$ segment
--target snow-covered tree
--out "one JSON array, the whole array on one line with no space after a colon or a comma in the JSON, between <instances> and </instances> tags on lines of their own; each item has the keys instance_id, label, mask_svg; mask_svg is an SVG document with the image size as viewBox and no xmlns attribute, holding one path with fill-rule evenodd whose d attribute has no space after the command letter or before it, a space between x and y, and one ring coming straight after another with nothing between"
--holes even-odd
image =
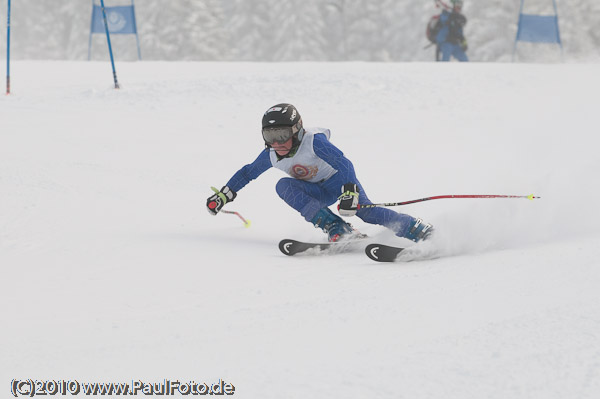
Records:
<instances>
[{"instance_id":1,"label":"snow-covered tree","mask_svg":"<svg viewBox=\"0 0 600 399\"><path fill-rule=\"evenodd\" d=\"M433 61L433 47L426 48L425 27L429 18L439 11L431 0L177 0L134 0L143 59L148 60L262 61ZM12 0L12 54L15 59L86 59L92 6L91 0ZM472 61L510 61L516 30L520 1L491 0L484 2L465 0L463 10L468 20L465 31L469 46L468 54ZM589 0L557 0L560 32L567 60L600 60L600 32L597 28L600 4ZM116 60L135 60L137 56L135 38L130 35L112 35L111 39ZM526 0L527 12L552 13L552 0ZM98 60L107 58L106 38L101 35L93 35L93 58ZM130 4L131 0L105 0L105 6ZM4 20L7 0L0 0L0 20ZM0 29L0 42L6 43L6 29Z\"/></svg>"}]
</instances>

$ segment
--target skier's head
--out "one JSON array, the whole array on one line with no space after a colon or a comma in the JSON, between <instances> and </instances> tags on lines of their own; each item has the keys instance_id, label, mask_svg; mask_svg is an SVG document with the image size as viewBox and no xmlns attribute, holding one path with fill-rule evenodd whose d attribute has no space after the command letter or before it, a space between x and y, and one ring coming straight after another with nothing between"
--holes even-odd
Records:
<instances>
[{"instance_id":1,"label":"skier's head","mask_svg":"<svg viewBox=\"0 0 600 399\"><path fill-rule=\"evenodd\" d=\"M304 130L303 129L302 119L298 111L293 105L286 103L282 103L271 107L264 113L262 120L262 135L266 146L274 149L278 155L283 156L287 155L298 147Z\"/></svg>"},{"instance_id":2,"label":"skier's head","mask_svg":"<svg viewBox=\"0 0 600 399\"><path fill-rule=\"evenodd\" d=\"M461 11L463 4L463 0L451 0L451 3L453 7L453 10L459 12Z\"/></svg>"}]
</instances>

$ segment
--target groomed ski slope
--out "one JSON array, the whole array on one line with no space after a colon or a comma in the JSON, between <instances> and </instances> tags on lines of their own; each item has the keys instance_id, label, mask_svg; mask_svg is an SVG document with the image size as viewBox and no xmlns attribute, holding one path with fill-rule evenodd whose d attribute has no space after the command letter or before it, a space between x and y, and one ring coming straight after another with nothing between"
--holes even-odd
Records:
<instances>
[{"instance_id":1,"label":"groomed ski slope","mask_svg":"<svg viewBox=\"0 0 600 399\"><path fill-rule=\"evenodd\" d=\"M235 398L544 398L596 398L600 396L600 170L597 97L600 87L597 65L305 63L117 63L120 90L113 90L109 63L20 61L11 66L12 95L0 97L0 250L2 329L0 373L2 397L8 397L11 379L77 380L83 382L227 381L235 386ZM352 161L371 200L384 203L445 194L538 194L540 200L437 200L396 209L434 223L438 233L434 242L413 248L423 256L445 255L439 259L378 265L359 252L332 256L286 257L276 248L279 239L325 240L324 236L278 198L273 187L282 174L274 168L243 189L226 209L237 211L253 222L249 229L234 215L210 216L204 207L212 185L220 188L238 168L255 159L261 149L260 118L268 106L285 101L297 105L306 126L330 127L333 141ZM381 243L410 244L377 227L356 220L350 222Z\"/></svg>"}]
</instances>

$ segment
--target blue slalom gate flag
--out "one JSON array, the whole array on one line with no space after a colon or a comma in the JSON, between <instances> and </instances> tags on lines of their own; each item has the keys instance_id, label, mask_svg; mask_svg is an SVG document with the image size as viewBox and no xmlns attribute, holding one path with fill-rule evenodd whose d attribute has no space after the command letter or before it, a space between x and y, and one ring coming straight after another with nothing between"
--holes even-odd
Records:
<instances>
[{"instance_id":1,"label":"blue slalom gate flag","mask_svg":"<svg viewBox=\"0 0 600 399\"><path fill-rule=\"evenodd\" d=\"M559 29L558 18L558 12L556 4L556 0L552 0L553 7L554 11L554 15L543 15L527 14L523 13L525 0L521 0L517 30L513 50L512 60L514 62L518 42L545 43L557 44L560 49L562 58L562 46Z\"/></svg>"},{"instance_id":2,"label":"blue slalom gate flag","mask_svg":"<svg viewBox=\"0 0 600 399\"><path fill-rule=\"evenodd\" d=\"M92 38L92 34L106 34L108 42L110 42L109 34L135 34L137 47L138 59L141 60L141 52L139 38L136 21L135 12L134 0L131 0L131 5L125 5L105 7L104 0L101 0L100 5L96 4L96 0L92 0L92 16L90 28L88 51L88 60L91 60ZM106 28L105 25L105 16L106 18ZM108 32L105 31L107 26Z\"/></svg>"},{"instance_id":3,"label":"blue slalom gate flag","mask_svg":"<svg viewBox=\"0 0 600 399\"><path fill-rule=\"evenodd\" d=\"M137 29L135 21L134 6L125 6L105 7L107 21L109 32L112 34L137 34ZM101 6L97 5L93 5L92 21L91 28L91 33L104 33L105 29Z\"/></svg>"},{"instance_id":4,"label":"blue slalom gate flag","mask_svg":"<svg viewBox=\"0 0 600 399\"><path fill-rule=\"evenodd\" d=\"M521 14L519 19L518 30L516 40L520 41L538 43L561 43L559 33L557 15L552 15L548 16L536 15Z\"/></svg>"}]
</instances>

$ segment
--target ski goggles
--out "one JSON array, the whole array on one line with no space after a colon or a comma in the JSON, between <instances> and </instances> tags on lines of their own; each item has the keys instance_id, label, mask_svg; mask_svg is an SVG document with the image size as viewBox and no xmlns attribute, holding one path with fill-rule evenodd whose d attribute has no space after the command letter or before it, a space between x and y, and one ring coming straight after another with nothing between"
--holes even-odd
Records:
<instances>
[{"instance_id":1,"label":"ski goggles","mask_svg":"<svg viewBox=\"0 0 600 399\"><path fill-rule=\"evenodd\" d=\"M296 134L300 129L300 122L299 122L292 126L281 126L267 127L262 129L263 138L266 144L271 145L274 143L282 144L286 142Z\"/></svg>"}]
</instances>

